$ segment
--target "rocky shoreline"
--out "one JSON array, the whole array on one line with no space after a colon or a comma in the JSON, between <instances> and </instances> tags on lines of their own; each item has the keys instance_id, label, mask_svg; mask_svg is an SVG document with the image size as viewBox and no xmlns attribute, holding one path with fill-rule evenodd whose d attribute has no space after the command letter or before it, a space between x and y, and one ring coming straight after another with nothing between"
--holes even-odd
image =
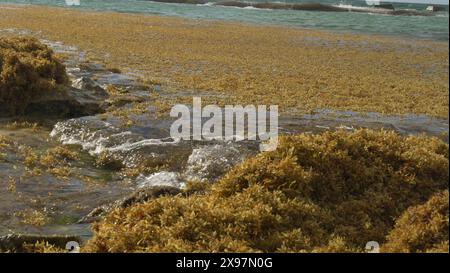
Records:
<instances>
[{"instance_id":1,"label":"rocky shoreline","mask_svg":"<svg viewBox=\"0 0 450 273\"><path fill-rule=\"evenodd\" d=\"M167 133L171 120L158 114L158 109L168 105L158 104L162 99L174 95L159 82L138 80L135 74L84 59L84 52L58 42L30 39L30 43L45 49L46 62L52 60L53 53L63 55L67 81L59 81L57 88L30 89L23 92L38 92L39 96L26 101L19 116L4 112L0 129L0 162L3 198L0 208L9 230L18 228L19 233L0 237L0 251L28 251L22 246L31 245L32 251L63 251L68 241L86 242L83 251L98 252L183 251L199 251L362 252L364 241L376 237L393 251L445 251L445 222L439 222L438 229L426 230L430 242L420 237L412 244L397 240L395 234L402 234L411 211L423 214L422 223L432 226L436 223L426 212L430 204L439 204L442 217L448 216L445 198L448 187L448 119L422 115L401 116L325 110L307 114L281 118L282 145L280 150L272 153L258 153L254 142L237 143L198 141L176 142ZM32 65L28 72L39 77L28 77L31 83L56 81L55 76L44 73ZM1 98L6 105L20 100L9 95ZM28 118L42 121L47 127L27 123ZM208 93L210 100L223 98L222 94ZM315 86L323 92L323 82L317 81ZM48 245L32 246L44 240ZM46 51L44 43L55 52ZM400 227L393 229L397 219ZM190 99L192 92L183 95Z\"/></svg>"}]
</instances>

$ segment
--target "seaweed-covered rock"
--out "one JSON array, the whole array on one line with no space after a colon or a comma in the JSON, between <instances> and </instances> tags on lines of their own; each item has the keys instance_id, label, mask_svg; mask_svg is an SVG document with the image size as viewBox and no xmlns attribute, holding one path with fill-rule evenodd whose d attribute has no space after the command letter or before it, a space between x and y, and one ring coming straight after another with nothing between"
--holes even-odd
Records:
<instances>
[{"instance_id":1,"label":"seaweed-covered rock","mask_svg":"<svg viewBox=\"0 0 450 273\"><path fill-rule=\"evenodd\" d=\"M233 168L204 194L165 196L121 209L113 210L100 222L93 227L94 235L83 251L102 252L130 252L134 251L157 252L189 252L193 251L210 252L331 252L363 251L367 241L378 241L381 245L394 226L394 219L400 216L408 207L422 204L432 195L448 188L449 170L448 145L436 138L424 137L403 137L393 132L364 130L348 133L344 131L328 132L318 135L305 134L281 137L276 151L262 153Z\"/></svg>"},{"instance_id":2,"label":"seaweed-covered rock","mask_svg":"<svg viewBox=\"0 0 450 273\"><path fill-rule=\"evenodd\" d=\"M66 74L65 67L61 62L54 57L52 50L34 38L0 38L0 102L2 106L2 112L8 112L14 114L22 114L30 102L40 98L45 95L50 91L58 92L58 85L65 84L69 81Z\"/></svg>"},{"instance_id":3,"label":"seaweed-covered rock","mask_svg":"<svg viewBox=\"0 0 450 273\"><path fill-rule=\"evenodd\" d=\"M65 67L54 55L51 49L34 38L12 37L14 38L0 38L0 116L29 115L47 116L70 117L89 115L102 111L102 102L107 96L106 92L99 94L98 90L81 90L70 87L68 77L66 73Z\"/></svg>"},{"instance_id":4,"label":"seaweed-covered rock","mask_svg":"<svg viewBox=\"0 0 450 273\"><path fill-rule=\"evenodd\" d=\"M333 211L333 234L343 238L352 246L362 247L369 241L377 241L381 244L394 224L394 219L409 207L426 201L432 194L448 187L449 172L448 145L436 138L428 137L403 137L393 132L365 130L358 130L349 134L344 131L328 132L318 135L299 135L283 137L276 151L262 154L231 170L214 189L215 193L224 197L231 196L255 184L261 184L271 190L279 190L291 198L308 198L322 208Z\"/></svg>"},{"instance_id":5,"label":"seaweed-covered rock","mask_svg":"<svg viewBox=\"0 0 450 273\"><path fill-rule=\"evenodd\" d=\"M214 195L209 194L201 195L192 195L186 198L179 195L172 197L161 197L148 202L122 209L116 210L106 216L102 222L94 225L94 237L83 250L87 252L189 252L233 252L274 251L278 248L289 248L294 245L307 249L318 243L317 238L324 237L327 232L319 225L327 220L326 213L310 202L298 199L290 200L280 192L271 192L258 184L242 192L227 198L218 198ZM295 226L299 228L290 228Z\"/></svg>"},{"instance_id":6,"label":"seaweed-covered rock","mask_svg":"<svg viewBox=\"0 0 450 273\"><path fill-rule=\"evenodd\" d=\"M397 220L394 229L389 233L387 243L382 247L382 251L387 252L440 252L449 253L449 192L446 190L432 196L429 201L424 204L412 207L405 211Z\"/></svg>"}]
</instances>

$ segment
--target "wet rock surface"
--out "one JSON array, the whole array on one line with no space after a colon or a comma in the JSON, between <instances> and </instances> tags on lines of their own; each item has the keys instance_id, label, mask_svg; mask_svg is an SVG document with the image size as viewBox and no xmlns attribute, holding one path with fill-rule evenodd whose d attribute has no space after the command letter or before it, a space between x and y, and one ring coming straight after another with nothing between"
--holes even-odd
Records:
<instances>
[{"instance_id":1,"label":"wet rock surface","mask_svg":"<svg viewBox=\"0 0 450 273\"><path fill-rule=\"evenodd\" d=\"M64 87L64 89L59 91L49 92L37 99L30 101L29 105L25 108L25 115L29 116L46 117L52 117L69 118L92 115L103 112L105 107L104 100L109 96L105 93L102 94L97 91L76 89L69 87Z\"/></svg>"},{"instance_id":2,"label":"wet rock surface","mask_svg":"<svg viewBox=\"0 0 450 273\"><path fill-rule=\"evenodd\" d=\"M104 90L103 88L99 86L96 82L91 79L87 77L81 77L72 81L72 87L73 87L77 89L93 91L97 91L96 93L101 96L108 97L108 95Z\"/></svg>"},{"instance_id":3,"label":"wet rock surface","mask_svg":"<svg viewBox=\"0 0 450 273\"><path fill-rule=\"evenodd\" d=\"M50 135L52 137L64 144L74 144L79 145L88 152L93 155L98 155L105 152L115 155L115 158L121 160L126 167L133 167L148 159L163 158L171 155L176 150L182 151L191 147L183 147L180 141L171 138L163 126L167 123L154 122L147 125L139 125L128 127L122 127L122 122L112 117L103 120L103 117L95 116L90 116L77 119L73 119L57 123Z\"/></svg>"},{"instance_id":4,"label":"wet rock surface","mask_svg":"<svg viewBox=\"0 0 450 273\"><path fill-rule=\"evenodd\" d=\"M145 176L141 175L137 179L138 188L142 189L143 188L150 188L154 186L165 186L179 188L184 188L185 184L180 178L178 173L174 172L173 172L161 171L163 172L158 172L154 173L149 176Z\"/></svg>"},{"instance_id":5,"label":"wet rock surface","mask_svg":"<svg viewBox=\"0 0 450 273\"><path fill-rule=\"evenodd\" d=\"M192 153L188 159L185 175L188 180L195 180L204 182L207 181L214 181L225 173L229 169L243 160L250 155L254 153L247 147L243 145L240 146L231 144L215 144L213 145L205 146L193 149Z\"/></svg>"}]
</instances>

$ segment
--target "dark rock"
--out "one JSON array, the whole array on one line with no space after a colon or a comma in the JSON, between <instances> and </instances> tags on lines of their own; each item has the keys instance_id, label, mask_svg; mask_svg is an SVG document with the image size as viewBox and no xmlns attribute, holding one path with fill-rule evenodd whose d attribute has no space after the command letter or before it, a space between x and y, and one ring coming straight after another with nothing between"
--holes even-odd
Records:
<instances>
[{"instance_id":1,"label":"dark rock","mask_svg":"<svg viewBox=\"0 0 450 273\"><path fill-rule=\"evenodd\" d=\"M280 9L284 10L288 9L292 9L293 7L293 5L292 4L280 3L256 3L252 4L253 7L263 9L275 9L273 10Z\"/></svg>"},{"instance_id":2,"label":"dark rock","mask_svg":"<svg viewBox=\"0 0 450 273\"><path fill-rule=\"evenodd\" d=\"M347 7L323 4L319 3L300 3L296 4L282 3L269 2L263 3L245 2L237 1L229 0L231 1L220 1L215 3L214 5L221 6L236 7L243 8L248 7L252 7L264 9L283 10L315 11L330 12L348 12L371 13L383 14L392 15L415 15L428 16L433 14L429 11L407 10L395 10L391 4L385 4L379 5L372 7Z\"/></svg>"},{"instance_id":3,"label":"dark rock","mask_svg":"<svg viewBox=\"0 0 450 273\"><path fill-rule=\"evenodd\" d=\"M378 4L380 5L376 5L373 7L378 8L385 9L394 10L394 6L391 4Z\"/></svg>"},{"instance_id":4,"label":"dark rock","mask_svg":"<svg viewBox=\"0 0 450 273\"><path fill-rule=\"evenodd\" d=\"M72 87L76 88L76 89L93 91L98 96L107 97L108 93L94 81L91 79L87 77L80 77L72 82Z\"/></svg>"},{"instance_id":5,"label":"dark rock","mask_svg":"<svg viewBox=\"0 0 450 273\"><path fill-rule=\"evenodd\" d=\"M104 100L108 96L106 92L101 92L98 90L82 90L69 87L63 87L59 90L53 90L48 92L37 99L30 101L26 107L24 112L26 116L51 117L56 117L71 118L97 114L104 111Z\"/></svg>"},{"instance_id":6,"label":"dark rock","mask_svg":"<svg viewBox=\"0 0 450 273\"><path fill-rule=\"evenodd\" d=\"M78 223L89 223L94 222L99 220L103 217L109 212L117 208L125 208L135 204L142 203L163 196L173 196L182 193L182 190L174 187L166 186L153 186L155 187L146 188L138 190L127 196L123 198L109 204L103 205L94 209L87 215L81 219Z\"/></svg>"},{"instance_id":7,"label":"dark rock","mask_svg":"<svg viewBox=\"0 0 450 273\"><path fill-rule=\"evenodd\" d=\"M422 11L405 9L403 10L399 10L389 11L391 12L387 14L394 15L412 16L433 16L433 13L428 11Z\"/></svg>"},{"instance_id":8,"label":"dark rock","mask_svg":"<svg viewBox=\"0 0 450 273\"><path fill-rule=\"evenodd\" d=\"M303 4L293 4L292 7L293 10L315 11L323 11L342 12L346 11L348 10L339 7L317 3L305 3Z\"/></svg>"},{"instance_id":9,"label":"dark rock","mask_svg":"<svg viewBox=\"0 0 450 273\"><path fill-rule=\"evenodd\" d=\"M238 7L243 8L251 6L253 4L249 3L236 1L221 1L216 3L213 5L223 6L234 7Z\"/></svg>"}]
</instances>

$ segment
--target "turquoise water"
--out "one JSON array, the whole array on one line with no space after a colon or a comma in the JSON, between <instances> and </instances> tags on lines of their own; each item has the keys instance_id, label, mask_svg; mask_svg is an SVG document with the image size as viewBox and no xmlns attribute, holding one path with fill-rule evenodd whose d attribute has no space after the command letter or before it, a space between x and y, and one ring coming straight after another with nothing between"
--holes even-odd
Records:
<instances>
[{"instance_id":1,"label":"turquoise water","mask_svg":"<svg viewBox=\"0 0 450 273\"><path fill-rule=\"evenodd\" d=\"M253 9L204 5L158 3L149 1L127 0L81 0L81 6L73 7L67 7L64 0L0 0L1 3L39 4L53 6L64 6L68 8L84 9L102 11L111 11L152 14L168 16L177 16L196 19L211 19L241 21L259 24L270 24L295 26L307 28L314 28L338 31L387 35L449 41L449 22L448 11L439 12L432 16L397 16L365 13L343 12L327 12L284 10ZM365 2L354 0L350 1L328 0L316 1L325 4L345 4L357 6L366 6ZM424 10L427 5L409 4L394 4L395 8ZM289 0L284 2L298 3L305 2L311 2L315 0ZM271 1L256 0L250 2L275 2L275 0Z\"/></svg>"}]
</instances>

